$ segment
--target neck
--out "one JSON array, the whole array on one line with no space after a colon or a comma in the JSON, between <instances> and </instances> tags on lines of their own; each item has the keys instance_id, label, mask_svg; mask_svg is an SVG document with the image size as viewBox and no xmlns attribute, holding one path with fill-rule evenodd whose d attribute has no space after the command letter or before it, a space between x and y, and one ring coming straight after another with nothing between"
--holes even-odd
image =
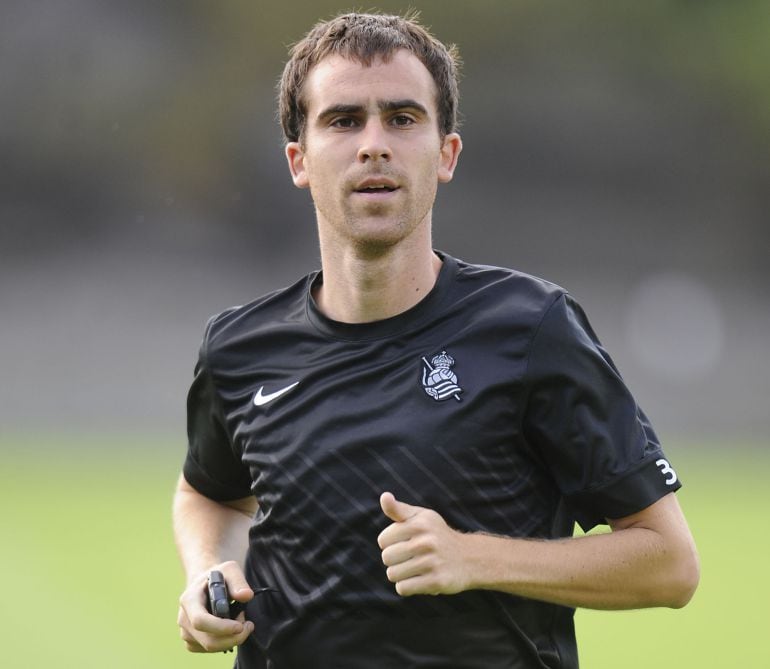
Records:
<instances>
[{"instance_id":1,"label":"neck","mask_svg":"<svg viewBox=\"0 0 770 669\"><path fill-rule=\"evenodd\" d=\"M349 323L363 323L381 320L395 316L413 307L425 297L435 284L442 262L432 250L429 238L428 243L420 245L416 248L398 244L377 253L366 252L351 247L330 249L321 244L321 256L324 280L314 297L321 312L333 320Z\"/></svg>"}]
</instances>

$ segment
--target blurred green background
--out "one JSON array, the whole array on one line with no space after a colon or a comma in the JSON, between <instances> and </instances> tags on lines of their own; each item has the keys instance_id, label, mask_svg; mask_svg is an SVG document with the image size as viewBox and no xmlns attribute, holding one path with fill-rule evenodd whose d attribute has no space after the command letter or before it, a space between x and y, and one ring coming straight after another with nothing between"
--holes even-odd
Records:
<instances>
[{"instance_id":1,"label":"blurred green background","mask_svg":"<svg viewBox=\"0 0 770 669\"><path fill-rule=\"evenodd\" d=\"M0 306L0 566L6 581L0 606L0 667L227 667L231 658L189 656L176 636L176 600L183 584L169 528L171 495L185 450L184 401L205 320L211 314L291 282L318 265L313 210L307 195L290 186L274 112L274 86L290 45L315 21L350 7L329 1L285 3L279 8L251 0L105 3L94 0L8 0L0 5ZM759 0L593 1L479 0L475 2L379 2L385 12L417 8L441 40L458 43L465 63L461 105L465 147L454 182L441 190L434 216L436 246L469 261L516 267L562 284L578 298L658 432L685 485L679 495L702 553L703 583L691 605L680 611L577 613L583 667L770 667L765 638L770 580L766 573L770 414L770 62L770 3Z\"/></svg>"},{"instance_id":2,"label":"blurred green background","mask_svg":"<svg viewBox=\"0 0 770 669\"><path fill-rule=\"evenodd\" d=\"M2 640L0 662L5 668L52 667L63 669L194 667L230 667L233 656L187 654L175 627L176 602L183 585L169 526L171 494L178 472L179 458L171 454L181 440L141 435L104 435L73 442L52 434L3 440L4 465L0 480L0 503L3 509L0 569L5 579L0 617ZM766 566L770 542L766 529L770 497L766 476L770 462L767 453L747 444L722 443L709 445L673 444L667 450L685 484L678 495L698 542L702 563L702 584L686 609L619 612L578 611L576 619L582 666L592 669L671 667L713 668L770 666L765 609L770 594Z\"/></svg>"}]
</instances>

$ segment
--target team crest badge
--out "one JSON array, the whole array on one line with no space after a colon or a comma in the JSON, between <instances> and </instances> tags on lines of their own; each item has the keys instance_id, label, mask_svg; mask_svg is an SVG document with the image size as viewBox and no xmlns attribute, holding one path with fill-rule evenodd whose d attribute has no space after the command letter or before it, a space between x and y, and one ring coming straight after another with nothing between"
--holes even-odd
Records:
<instances>
[{"instance_id":1,"label":"team crest badge","mask_svg":"<svg viewBox=\"0 0 770 669\"><path fill-rule=\"evenodd\" d=\"M443 350L439 355L434 356L429 363L425 357L421 358L424 364L422 379L422 384L426 393L436 401L443 401L453 396L457 401L461 401L460 394L462 390L458 384L458 379L455 373L451 369L455 363L454 359Z\"/></svg>"}]
</instances>

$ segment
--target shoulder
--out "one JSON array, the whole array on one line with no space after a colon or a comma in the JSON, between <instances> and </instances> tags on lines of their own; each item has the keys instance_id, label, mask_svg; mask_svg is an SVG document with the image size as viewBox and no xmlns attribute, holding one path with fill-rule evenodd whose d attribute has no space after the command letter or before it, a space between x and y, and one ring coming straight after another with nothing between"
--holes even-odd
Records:
<instances>
[{"instance_id":1,"label":"shoulder","mask_svg":"<svg viewBox=\"0 0 770 669\"><path fill-rule=\"evenodd\" d=\"M520 318L538 322L560 298L568 297L567 291L562 287L545 279L510 268L481 264L468 263L461 260L456 260L456 285L459 293L477 302L497 305L498 309L509 310Z\"/></svg>"},{"instance_id":2,"label":"shoulder","mask_svg":"<svg viewBox=\"0 0 770 669\"><path fill-rule=\"evenodd\" d=\"M278 324L301 321L304 317L309 287L317 273L312 273L302 278L290 286L270 292L246 304L230 307L212 316L208 321L205 328L203 346L208 356L232 347L242 341Z\"/></svg>"}]
</instances>

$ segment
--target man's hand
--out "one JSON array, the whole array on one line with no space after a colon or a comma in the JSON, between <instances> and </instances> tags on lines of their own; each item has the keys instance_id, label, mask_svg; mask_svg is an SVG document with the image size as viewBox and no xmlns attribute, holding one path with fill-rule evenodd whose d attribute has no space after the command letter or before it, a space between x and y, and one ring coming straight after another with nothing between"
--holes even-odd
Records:
<instances>
[{"instance_id":1,"label":"man's hand","mask_svg":"<svg viewBox=\"0 0 770 669\"><path fill-rule=\"evenodd\" d=\"M466 535L450 528L439 514L432 510L398 501L390 492L384 492L380 498L380 505L386 516L393 521L378 537L378 543L382 551L382 561L387 567L387 578L394 583L397 594L404 596L419 594L454 594L469 588L469 570L465 560L466 541L471 535Z\"/></svg>"},{"instance_id":2,"label":"man's hand","mask_svg":"<svg viewBox=\"0 0 770 669\"><path fill-rule=\"evenodd\" d=\"M241 612L236 620L218 618L207 611L206 604L208 595L207 588L209 569L192 579L180 598L178 621L181 636L190 652L212 652L225 651L243 643L254 629L253 623L245 620L245 614ZM252 599L254 593L248 585L239 565L234 560L217 565L213 565L210 569L220 571L224 575L231 599L244 603Z\"/></svg>"}]
</instances>

